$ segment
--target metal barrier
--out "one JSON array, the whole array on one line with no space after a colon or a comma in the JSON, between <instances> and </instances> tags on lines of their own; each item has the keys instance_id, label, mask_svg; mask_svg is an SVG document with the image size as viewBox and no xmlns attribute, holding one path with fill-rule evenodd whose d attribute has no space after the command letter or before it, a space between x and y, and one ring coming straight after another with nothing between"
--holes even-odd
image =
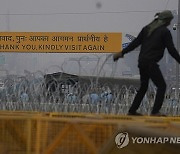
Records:
<instances>
[{"instance_id":1,"label":"metal barrier","mask_svg":"<svg viewBox=\"0 0 180 154\"><path fill-rule=\"evenodd\" d=\"M27 112L10 112L2 111L0 114L0 153L11 154L79 154L93 154L104 153L103 150L107 148L108 143L112 140L111 144L112 143L115 147L114 135L120 132L125 130L131 133L135 133L140 135L144 131L151 136L154 133L168 136L176 136L180 135L180 117L155 117L145 116L141 117L125 116L110 115L100 114L89 114L67 113L49 113ZM121 150L116 147L116 151Z\"/></svg>"}]
</instances>

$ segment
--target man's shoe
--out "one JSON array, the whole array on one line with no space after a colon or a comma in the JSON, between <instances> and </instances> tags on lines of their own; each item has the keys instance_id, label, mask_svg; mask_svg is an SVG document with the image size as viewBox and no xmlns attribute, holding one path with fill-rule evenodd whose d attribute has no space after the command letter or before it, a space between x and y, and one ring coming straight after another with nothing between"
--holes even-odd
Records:
<instances>
[{"instance_id":1,"label":"man's shoe","mask_svg":"<svg viewBox=\"0 0 180 154\"><path fill-rule=\"evenodd\" d=\"M155 113L151 113L151 116L161 116L166 117L166 115L159 112Z\"/></svg>"},{"instance_id":2,"label":"man's shoe","mask_svg":"<svg viewBox=\"0 0 180 154\"><path fill-rule=\"evenodd\" d=\"M143 116L143 115L137 112L128 112L128 115L133 116Z\"/></svg>"}]
</instances>

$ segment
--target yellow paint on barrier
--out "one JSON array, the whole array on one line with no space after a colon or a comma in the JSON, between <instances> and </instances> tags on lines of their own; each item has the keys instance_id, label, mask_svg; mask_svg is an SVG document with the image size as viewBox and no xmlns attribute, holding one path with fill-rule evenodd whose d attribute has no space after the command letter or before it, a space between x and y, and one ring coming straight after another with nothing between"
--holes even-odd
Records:
<instances>
[{"instance_id":1,"label":"yellow paint on barrier","mask_svg":"<svg viewBox=\"0 0 180 154\"><path fill-rule=\"evenodd\" d=\"M108 53L117 52L121 51L122 47L122 33L107 33L109 32L103 33L86 32L80 33L82 32L0 32L0 52L30 52L39 53L43 52L52 53L64 53L68 52L73 53Z\"/></svg>"}]
</instances>

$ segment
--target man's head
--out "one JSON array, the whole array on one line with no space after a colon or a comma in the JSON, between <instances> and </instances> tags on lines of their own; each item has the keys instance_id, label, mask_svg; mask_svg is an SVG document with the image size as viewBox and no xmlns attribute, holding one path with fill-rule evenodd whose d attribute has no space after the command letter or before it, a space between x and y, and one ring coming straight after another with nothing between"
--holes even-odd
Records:
<instances>
[{"instance_id":1,"label":"man's head","mask_svg":"<svg viewBox=\"0 0 180 154\"><path fill-rule=\"evenodd\" d=\"M155 14L156 19L160 20L164 22L166 26L170 25L171 20L174 18L174 17L171 11L169 10L165 10L161 12L156 14L156 16Z\"/></svg>"},{"instance_id":2,"label":"man's head","mask_svg":"<svg viewBox=\"0 0 180 154\"><path fill-rule=\"evenodd\" d=\"M151 23L147 25L148 29L148 36L150 36L158 27L165 26L169 26L171 22L172 18L173 20L173 15L171 11L167 10L165 10L161 12L155 14L155 18Z\"/></svg>"}]
</instances>

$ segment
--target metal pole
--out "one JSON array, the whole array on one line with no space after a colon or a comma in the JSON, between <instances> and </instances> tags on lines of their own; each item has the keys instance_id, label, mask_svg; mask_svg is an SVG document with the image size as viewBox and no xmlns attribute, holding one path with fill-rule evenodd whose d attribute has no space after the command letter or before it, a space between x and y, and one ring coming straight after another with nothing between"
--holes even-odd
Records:
<instances>
[{"instance_id":1,"label":"metal pole","mask_svg":"<svg viewBox=\"0 0 180 154\"><path fill-rule=\"evenodd\" d=\"M178 2L178 16L177 31L177 49L180 54L180 14L179 16L180 8L180 0ZM179 93L179 65L180 64L176 63L176 99L178 99Z\"/></svg>"}]
</instances>

